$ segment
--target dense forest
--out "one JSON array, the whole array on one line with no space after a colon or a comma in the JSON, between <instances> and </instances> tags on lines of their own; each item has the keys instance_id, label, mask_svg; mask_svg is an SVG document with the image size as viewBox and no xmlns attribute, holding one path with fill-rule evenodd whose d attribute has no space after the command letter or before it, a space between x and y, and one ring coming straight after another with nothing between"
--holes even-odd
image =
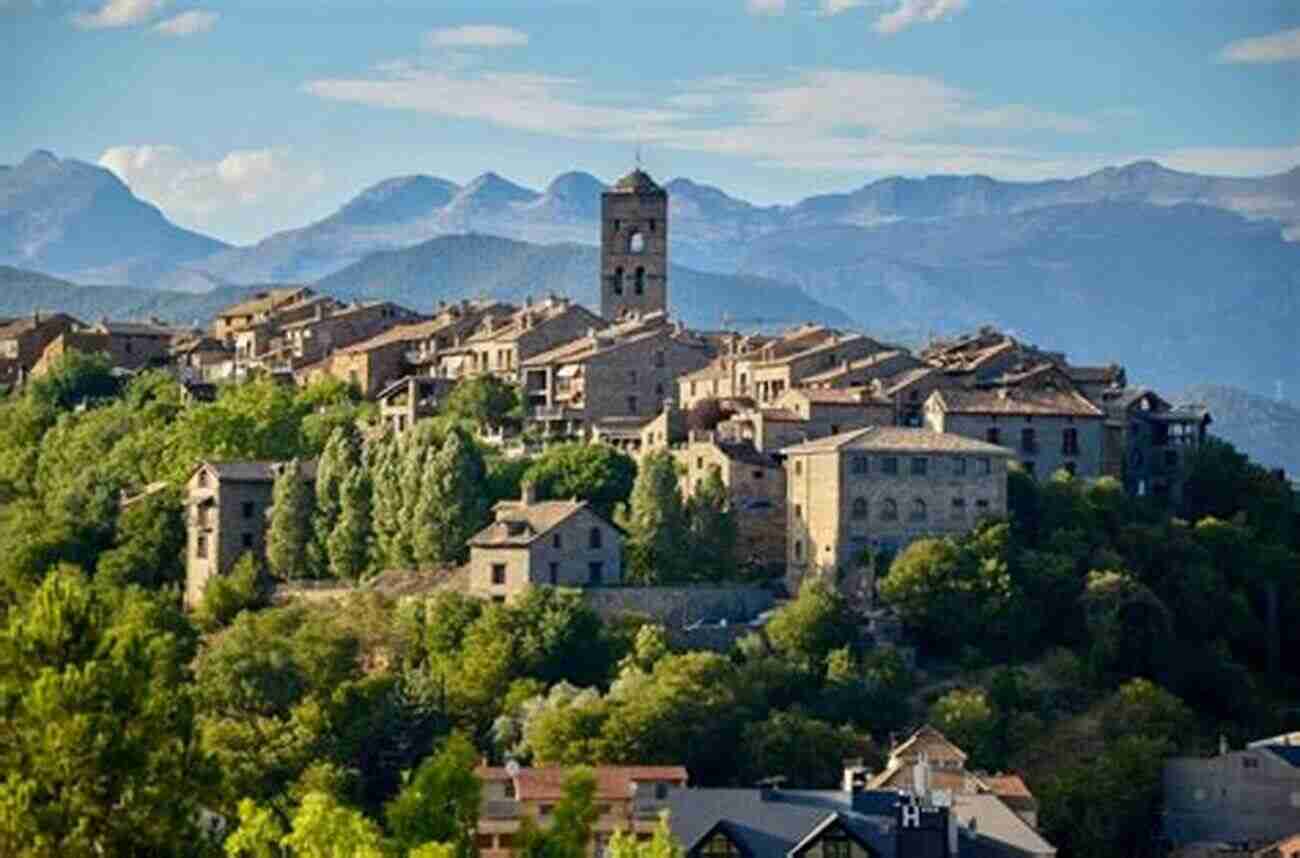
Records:
<instances>
[{"instance_id":1,"label":"dense forest","mask_svg":"<svg viewBox=\"0 0 1300 858\"><path fill-rule=\"evenodd\" d=\"M794 787L834 787L845 757L879 765L892 737L929 721L963 747L977 769L1020 771L1040 801L1043 832L1067 856L1154 854L1163 759L1295 728L1300 676L1286 654L1300 651L1300 628L1281 619L1300 615L1300 528L1291 487L1217 441L1196 455L1179 509L1126 496L1115 482L1011 476L1008 520L988 522L964 538L919 540L895 558L876 557L880 600L896 609L917 652L915 661L864 636L858 611L829 583L812 583L728 653L677 651L663 629L635 616L604 623L571 591L541 589L510 605L485 604L450 591L397 600L361 587L344 604L269 604L268 581L327 576L365 582L387 567L442 571L465 558L465 540L527 479L545 496L584 498L626 528L629 574L641 583L754 579L734 561L734 530L720 485L683 500L668 456L632 461L607 448L560 445L533 459L507 459L476 441L474 429L510 411L512 394L489 383L463 386L439 417L397 439L364 430L372 409L339 384L293 390L264 379L222 389L215 402L193 402L163 373L120 379L96 358L75 355L0 405L0 852L7 855L470 856L480 797L473 770L482 758L574 766L552 825L521 837L524 855L580 856L594 815L589 764L683 763L694 786L748 785L777 774ZM185 534L182 487L200 460L246 458L291 462L275 488L265 568L249 555L189 615L180 610ZM664 831L653 842L617 842L618 857L677 854ZM313 489L295 477L305 459L319 461ZM201 832L215 814L229 823L223 834Z\"/></svg>"}]
</instances>

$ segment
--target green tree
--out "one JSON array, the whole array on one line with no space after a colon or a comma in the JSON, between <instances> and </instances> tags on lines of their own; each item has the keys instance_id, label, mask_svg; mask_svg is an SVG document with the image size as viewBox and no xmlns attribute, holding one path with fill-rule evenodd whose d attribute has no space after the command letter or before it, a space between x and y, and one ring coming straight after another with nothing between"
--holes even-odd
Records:
<instances>
[{"instance_id":1,"label":"green tree","mask_svg":"<svg viewBox=\"0 0 1300 858\"><path fill-rule=\"evenodd\" d=\"M74 350L65 353L54 361L44 374L32 380L29 387L29 396L42 407L65 410L84 402L100 398L108 398L118 394L120 382L112 373L112 362L106 355L86 353Z\"/></svg>"},{"instance_id":2,"label":"green tree","mask_svg":"<svg viewBox=\"0 0 1300 858\"><path fill-rule=\"evenodd\" d=\"M727 580L737 577L737 525L727 489L722 480L720 469L714 465L686 503L690 529L692 557L691 568L695 576L707 580Z\"/></svg>"},{"instance_id":3,"label":"green tree","mask_svg":"<svg viewBox=\"0 0 1300 858\"><path fill-rule=\"evenodd\" d=\"M842 774L842 761L847 758L862 756L854 751L862 743L851 728L838 728L797 711L783 712L772 712L765 720L752 722L744 727L741 741L743 782L756 783L765 778L779 776L787 779L786 786L809 789L838 789Z\"/></svg>"},{"instance_id":4,"label":"green tree","mask_svg":"<svg viewBox=\"0 0 1300 858\"><path fill-rule=\"evenodd\" d=\"M579 767L571 770L566 774L562 787L562 797L553 808L551 825L543 831L536 828L530 818L526 818L518 836L519 845L516 853L523 858L585 858L592 835L592 828L599 815L595 802L596 782L594 773L588 768Z\"/></svg>"},{"instance_id":5,"label":"green tree","mask_svg":"<svg viewBox=\"0 0 1300 858\"><path fill-rule=\"evenodd\" d=\"M804 582L796 599L779 609L766 625L766 634L776 652L808 669L821 669L831 652L854 641L857 622L844 599L833 586L820 579Z\"/></svg>"},{"instance_id":6,"label":"green tree","mask_svg":"<svg viewBox=\"0 0 1300 858\"><path fill-rule=\"evenodd\" d=\"M337 525L342 509L343 484L346 478L360 466L360 444L355 429L338 428L332 433L317 462L315 485L315 501L313 517L314 544L313 550L319 558L328 558L328 542Z\"/></svg>"},{"instance_id":7,"label":"green tree","mask_svg":"<svg viewBox=\"0 0 1300 858\"><path fill-rule=\"evenodd\" d=\"M96 574L110 581L120 584L136 583L149 588L157 588L167 584L184 582L185 535L184 510L177 491L166 489L138 500L121 512L118 518L113 547L99 556Z\"/></svg>"},{"instance_id":8,"label":"green tree","mask_svg":"<svg viewBox=\"0 0 1300 858\"><path fill-rule=\"evenodd\" d=\"M660 814L658 823L650 840L642 841L631 831L616 831L608 843L606 855L610 858L684 858L685 851L681 844L672 834L667 811Z\"/></svg>"},{"instance_id":9,"label":"green tree","mask_svg":"<svg viewBox=\"0 0 1300 858\"><path fill-rule=\"evenodd\" d=\"M308 577L312 571L308 563L308 547L311 537L311 495L299 461L293 458L283 466L274 483L267 532L267 561L272 573L284 580L293 580Z\"/></svg>"},{"instance_id":10,"label":"green tree","mask_svg":"<svg viewBox=\"0 0 1300 858\"><path fill-rule=\"evenodd\" d=\"M520 400L517 388L491 375L479 375L460 381L447 398L442 410L444 415L453 419L471 422L480 429L496 429L519 417Z\"/></svg>"},{"instance_id":11,"label":"green tree","mask_svg":"<svg viewBox=\"0 0 1300 858\"><path fill-rule=\"evenodd\" d=\"M475 853L474 834L478 819L482 786L475 772L479 756L472 744L460 734L452 734L438 752L426 760L411 776L396 798L386 805L385 816L388 831L400 846L409 849L428 842L438 842L453 845L455 858L471 858Z\"/></svg>"},{"instance_id":12,"label":"green tree","mask_svg":"<svg viewBox=\"0 0 1300 858\"><path fill-rule=\"evenodd\" d=\"M364 470L359 466L352 469L343 480L340 490L340 512L327 541L327 552L331 574L343 580L358 580L366 569L370 559L371 513L371 492L368 478Z\"/></svg>"},{"instance_id":13,"label":"green tree","mask_svg":"<svg viewBox=\"0 0 1300 858\"><path fill-rule=\"evenodd\" d=\"M62 567L46 576L42 584L6 616L0 635L0 767L0 853L13 856L184 855L197 836L194 826L198 803L208 789L212 772L196 741L189 666L197 643L189 624L164 600L138 589L124 590L88 584L77 570Z\"/></svg>"},{"instance_id":14,"label":"green tree","mask_svg":"<svg viewBox=\"0 0 1300 858\"><path fill-rule=\"evenodd\" d=\"M990 755L990 748L994 741L997 715L984 690L973 689L954 689L936 700L929 709L929 722L972 757L972 767L983 764Z\"/></svg>"},{"instance_id":15,"label":"green tree","mask_svg":"<svg viewBox=\"0 0 1300 858\"><path fill-rule=\"evenodd\" d=\"M667 451L653 451L642 458L628 504L621 509L620 523L628 533L625 548L627 572L630 581L643 584L668 583L689 578L689 526L679 486L674 460Z\"/></svg>"},{"instance_id":16,"label":"green tree","mask_svg":"<svg viewBox=\"0 0 1300 858\"><path fill-rule=\"evenodd\" d=\"M419 492L412 518L414 524L413 541L416 562L426 567L464 562L468 554L468 540L488 522L486 500L483 490L486 473L482 458L472 440L461 429L453 428L448 431L437 454L426 459Z\"/></svg>"},{"instance_id":17,"label":"green tree","mask_svg":"<svg viewBox=\"0 0 1300 858\"><path fill-rule=\"evenodd\" d=\"M260 571L255 556L250 553L244 553L227 574L214 576L208 580L199 605L194 614L195 622L204 630L213 631L229 624L243 611L257 608L265 604L265 594L263 590Z\"/></svg>"},{"instance_id":18,"label":"green tree","mask_svg":"<svg viewBox=\"0 0 1300 858\"><path fill-rule=\"evenodd\" d=\"M534 484L540 498L549 499L577 498L588 501L596 511L606 517L611 517L618 506L628 500L637 476L637 466L631 458L606 444L568 443L551 446L529 466L522 478Z\"/></svg>"}]
</instances>

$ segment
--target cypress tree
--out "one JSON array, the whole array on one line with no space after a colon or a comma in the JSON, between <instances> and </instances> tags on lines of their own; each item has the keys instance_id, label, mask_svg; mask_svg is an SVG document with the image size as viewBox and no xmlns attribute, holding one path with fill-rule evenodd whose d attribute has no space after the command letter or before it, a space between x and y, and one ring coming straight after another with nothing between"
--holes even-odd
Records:
<instances>
[{"instance_id":1,"label":"cypress tree","mask_svg":"<svg viewBox=\"0 0 1300 858\"><path fill-rule=\"evenodd\" d=\"M328 538L327 545L330 571L338 578L353 580L359 579L369 563L371 524L371 492L369 480L364 469L358 466L352 469L342 481L339 494L340 510L335 526Z\"/></svg>"},{"instance_id":2,"label":"cypress tree","mask_svg":"<svg viewBox=\"0 0 1300 858\"><path fill-rule=\"evenodd\" d=\"M687 505L691 531L692 577L720 580L734 578L736 570L737 527L728 492L722 480L720 470L715 466L698 486Z\"/></svg>"},{"instance_id":3,"label":"cypress tree","mask_svg":"<svg viewBox=\"0 0 1300 858\"><path fill-rule=\"evenodd\" d=\"M626 552L629 580L645 584L665 583L683 580L688 577L690 534L686 512L680 491L674 460L668 451L654 451L642 458L628 504L620 510L620 523L628 533Z\"/></svg>"},{"instance_id":4,"label":"cypress tree","mask_svg":"<svg viewBox=\"0 0 1300 858\"><path fill-rule=\"evenodd\" d=\"M333 563L328 551L328 542L338 522L342 503L342 484L347 477L360 463L359 443L354 430L350 427L337 427L329 438L318 461L315 489L315 512L313 518L313 539L311 549L313 560L319 569Z\"/></svg>"},{"instance_id":5,"label":"cypress tree","mask_svg":"<svg viewBox=\"0 0 1300 858\"><path fill-rule=\"evenodd\" d=\"M267 561L272 572L281 579L290 580L306 577L310 571L307 559L307 550L311 534L312 496L303 478L301 463L295 458L284 465L274 484L272 505L267 533Z\"/></svg>"},{"instance_id":6,"label":"cypress tree","mask_svg":"<svg viewBox=\"0 0 1300 858\"><path fill-rule=\"evenodd\" d=\"M485 489L486 470L480 454L470 438L460 429L454 428L448 431L440 449L428 459L421 486L421 492L412 520L416 527L413 539L417 560L425 565L439 565L463 562L467 555L467 541L487 522L487 501Z\"/></svg>"}]
</instances>

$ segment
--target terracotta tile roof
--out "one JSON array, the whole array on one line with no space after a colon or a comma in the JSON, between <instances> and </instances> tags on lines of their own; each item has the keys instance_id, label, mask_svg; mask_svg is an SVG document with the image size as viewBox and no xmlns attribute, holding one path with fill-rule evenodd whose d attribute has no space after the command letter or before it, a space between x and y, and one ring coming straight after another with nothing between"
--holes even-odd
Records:
<instances>
[{"instance_id":1,"label":"terracotta tile roof","mask_svg":"<svg viewBox=\"0 0 1300 858\"><path fill-rule=\"evenodd\" d=\"M990 791L1001 798L1032 799L1033 795L1023 780L1018 774L1010 773L982 776L981 779Z\"/></svg>"},{"instance_id":2,"label":"terracotta tile roof","mask_svg":"<svg viewBox=\"0 0 1300 858\"><path fill-rule=\"evenodd\" d=\"M54 313L46 315L42 315L38 321L34 316L26 316L11 320L6 324L0 326L0 339L9 339L29 332L55 319L66 319L72 323L74 327L84 327L83 323L63 313Z\"/></svg>"},{"instance_id":3,"label":"terracotta tile roof","mask_svg":"<svg viewBox=\"0 0 1300 858\"><path fill-rule=\"evenodd\" d=\"M596 781L596 798L603 800L627 800L631 798L632 786L638 782L668 782L685 786L688 778L686 769L682 766L598 766L593 768ZM563 795L562 787L569 770L559 766L522 768L514 778L517 798L522 801L548 801L561 799ZM504 767L479 766L475 773L484 781L506 781L511 779Z\"/></svg>"},{"instance_id":4,"label":"terracotta tile roof","mask_svg":"<svg viewBox=\"0 0 1300 858\"><path fill-rule=\"evenodd\" d=\"M934 400L944 412L964 414L1031 415L1089 417L1103 417L1103 412L1078 393L1071 391L1002 388L995 390L938 390L933 394Z\"/></svg>"},{"instance_id":5,"label":"terracotta tile roof","mask_svg":"<svg viewBox=\"0 0 1300 858\"><path fill-rule=\"evenodd\" d=\"M954 434L937 432L927 429L891 426L870 426L783 448L785 455L831 453L846 450L869 450L928 453L966 453L987 456L1014 456L1013 452L1006 448Z\"/></svg>"},{"instance_id":6,"label":"terracotta tile roof","mask_svg":"<svg viewBox=\"0 0 1300 858\"><path fill-rule=\"evenodd\" d=\"M864 335L855 334L844 336L835 336L805 348L799 349L780 355L768 360L756 362L755 367L768 367L785 365L797 360L831 351L848 346L868 343L879 345Z\"/></svg>"},{"instance_id":7,"label":"terracotta tile roof","mask_svg":"<svg viewBox=\"0 0 1300 858\"><path fill-rule=\"evenodd\" d=\"M516 340L525 333L571 312L586 316L590 326L600 329L608 326L607 322L583 306L564 299L553 298L545 301L518 309L511 315L489 329L480 328L463 341L468 344L490 342L510 342ZM532 320L526 328L524 322L526 318Z\"/></svg>"},{"instance_id":8,"label":"terracotta tile roof","mask_svg":"<svg viewBox=\"0 0 1300 858\"><path fill-rule=\"evenodd\" d=\"M273 289L263 293L259 293L251 298L228 307L218 312L217 317L251 315L268 311L293 295L308 287L294 287ZM325 296L314 296L318 298Z\"/></svg>"}]
</instances>

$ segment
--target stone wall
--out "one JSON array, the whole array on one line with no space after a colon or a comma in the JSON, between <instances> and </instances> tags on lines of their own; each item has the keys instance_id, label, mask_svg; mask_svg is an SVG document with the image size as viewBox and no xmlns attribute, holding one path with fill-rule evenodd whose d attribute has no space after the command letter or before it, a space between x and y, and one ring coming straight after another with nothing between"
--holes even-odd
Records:
<instances>
[{"instance_id":1,"label":"stone wall","mask_svg":"<svg viewBox=\"0 0 1300 858\"><path fill-rule=\"evenodd\" d=\"M678 628L702 621L713 623L724 618L730 623L745 623L760 613L773 607L775 599L770 591L751 586L717 587L678 586L674 587L628 587L594 588L583 591L583 600L605 620L628 614L646 616L671 628Z\"/></svg>"}]
</instances>

